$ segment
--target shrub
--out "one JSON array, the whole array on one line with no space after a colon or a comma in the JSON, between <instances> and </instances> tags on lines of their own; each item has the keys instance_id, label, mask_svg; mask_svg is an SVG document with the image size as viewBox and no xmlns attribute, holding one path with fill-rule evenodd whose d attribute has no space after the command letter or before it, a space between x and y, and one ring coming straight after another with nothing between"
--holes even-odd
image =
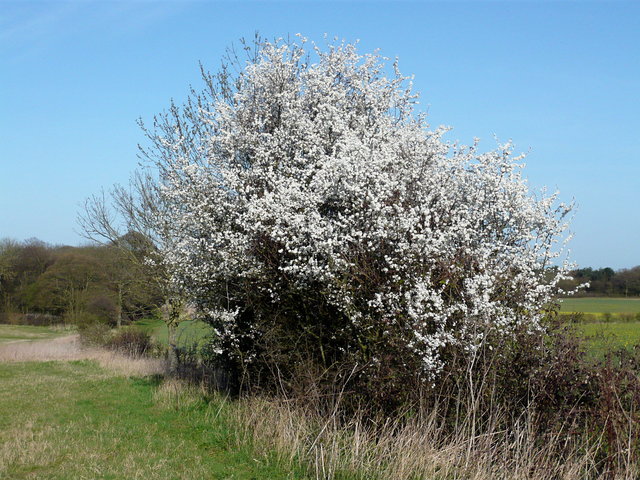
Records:
<instances>
[{"instance_id":1,"label":"shrub","mask_svg":"<svg viewBox=\"0 0 640 480\"><path fill-rule=\"evenodd\" d=\"M62 323L62 318L57 315L46 314L40 313L29 313L22 315L20 324L26 325L41 326L49 326L57 324Z\"/></svg>"},{"instance_id":2,"label":"shrub","mask_svg":"<svg viewBox=\"0 0 640 480\"><path fill-rule=\"evenodd\" d=\"M81 327L97 323L107 324L99 316L82 309L77 310L65 312L63 317L66 324L70 324L77 325L80 329Z\"/></svg>"},{"instance_id":3,"label":"shrub","mask_svg":"<svg viewBox=\"0 0 640 480\"><path fill-rule=\"evenodd\" d=\"M640 462L640 360L640 345L633 349L621 348L609 351L604 358L590 355L584 340L569 326L552 322L544 334L536 335L520 332L511 340L512 344L479 352L473 365L463 361L457 370L449 368L449 375L438 390L431 390L423 400L427 412L435 410L443 418L448 419L450 428L454 429L461 422L474 422L478 432L494 429L517 429L525 416L530 418L532 433L537 442L556 441L571 450L577 441L581 442L595 454L601 478L615 478L615 472L623 472Z\"/></svg>"},{"instance_id":4,"label":"shrub","mask_svg":"<svg viewBox=\"0 0 640 480\"><path fill-rule=\"evenodd\" d=\"M636 314L632 313L626 313L622 312L624 313L619 313L618 316L619 321L626 322L631 322L635 320L636 318Z\"/></svg>"},{"instance_id":5,"label":"shrub","mask_svg":"<svg viewBox=\"0 0 640 480\"><path fill-rule=\"evenodd\" d=\"M133 357L139 357L151 352L153 347L150 335L139 329L130 327L118 330L108 341L106 345L108 348Z\"/></svg>"},{"instance_id":6,"label":"shrub","mask_svg":"<svg viewBox=\"0 0 640 480\"><path fill-rule=\"evenodd\" d=\"M229 370L249 375L254 383L294 387L301 365L330 382L357 381L361 391L394 402L411 388L416 392L441 380L449 368L471 362L491 346L508 346L516 336L537 332L559 281L565 278L568 267L544 268L560 253L555 246L562 239L570 206L556 203L556 196L531 194L509 143L482 154L476 146L452 146L442 139L447 129L430 130L423 116L414 113L416 96L396 67L389 78L381 55L358 55L355 45L337 44L310 52L317 61L312 64L303 39L300 44L280 42L256 44L256 55L232 77L225 68L220 76L205 74L206 89L181 108L175 105L155 123L159 131L147 131L152 144L146 154L159 170L157 231L168 238L163 256L180 291L186 292L202 317L215 327L218 359Z\"/></svg>"},{"instance_id":7,"label":"shrub","mask_svg":"<svg viewBox=\"0 0 640 480\"><path fill-rule=\"evenodd\" d=\"M105 346L109 341L111 337L111 330L109 326L103 323L97 322L85 322L78 325L78 332L81 343L86 346Z\"/></svg>"}]
</instances>

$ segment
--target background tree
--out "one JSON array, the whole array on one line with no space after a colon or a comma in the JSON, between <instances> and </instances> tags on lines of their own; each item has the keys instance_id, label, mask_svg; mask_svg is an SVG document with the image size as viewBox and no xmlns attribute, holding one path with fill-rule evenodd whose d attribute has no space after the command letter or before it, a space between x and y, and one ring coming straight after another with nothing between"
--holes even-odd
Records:
<instances>
[{"instance_id":1,"label":"background tree","mask_svg":"<svg viewBox=\"0 0 640 480\"><path fill-rule=\"evenodd\" d=\"M83 252L73 250L62 252L52 265L33 282L23 289L22 296L23 305L28 305L30 310L45 313L52 313L56 315L65 315L68 321L75 323L82 320L82 316L86 309L87 303L91 292L99 289L104 280L103 266L96 258Z\"/></svg>"},{"instance_id":2,"label":"background tree","mask_svg":"<svg viewBox=\"0 0 640 480\"><path fill-rule=\"evenodd\" d=\"M151 314L153 309L158 307L162 302L160 293L157 288L157 282L149 277L149 269L145 266L146 245L140 235L130 232L118 240L118 246L110 245L102 246L100 258L104 266L104 277L115 303L114 315L118 329L122 325L125 315L138 317Z\"/></svg>"},{"instance_id":3,"label":"background tree","mask_svg":"<svg viewBox=\"0 0 640 480\"><path fill-rule=\"evenodd\" d=\"M43 274L54 262L53 249L44 242L34 238L23 241L14 264L15 274L15 278L17 282L17 288L24 288L26 285L35 281L39 275Z\"/></svg>"},{"instance_id":4,"label":"background tree","mask_svg":"<svg viewBox=\"0 0 640 480\"><path fill-rule=\"evenodd\" d=\"M615 274L612 278L612 285L615 292L619 292L619 294L626 296L640 296L640 266L628 269L623 269L615 273Z\"/></svg>"},{"instance_id":5,"label":"background tree","mask_svg":"<svg viewBox=\"0 0 640 480\"><path fill-rule=\"evenodd\" d=\"M565 289L569 290L581 285L585 288L580 288L580 294L584 295L615 296L636 296L640 295L640 265L632 268L615 271L609 267L594 269L590 267L577 269L570 272L571 280L564 280L561 285Z\"/></svg>"},{"instance_id":6,"label":"background tree","mask_svg":"<svg viewBox=\"0 0 640 480\"><path fill-rule=\"evenodd\" d=\"M0 244L0 292L2 299L0 310L3 322L16 322L31 321L32 314L44 314L47 321L63 321L77 323L97 321L115 325L150 314L159 304L159 293L154 288L156 282L147 280L144 272L136 268L137 264L130 262L120 249L113 246L85 246L79 247L53 246L32 239L25 242L5 240ZM132 250L143 248L134 237L126 240ZM138 250L136 255L143 254Z\"/></svg>"},{"instance_id":7,"label":"background tree","mask_svg":"<svg viewBox=\"0 0 640 480\"><path fill-rule=\"evenodd\" d=\"M18 255L19 247L18 242L8 239L2 239L0 242L0 302L0 318L5 317L13 308L11 302L11 293L14 288L14 280L17 273L15 267L16 260Z\"/></svg>"}]
</instances>

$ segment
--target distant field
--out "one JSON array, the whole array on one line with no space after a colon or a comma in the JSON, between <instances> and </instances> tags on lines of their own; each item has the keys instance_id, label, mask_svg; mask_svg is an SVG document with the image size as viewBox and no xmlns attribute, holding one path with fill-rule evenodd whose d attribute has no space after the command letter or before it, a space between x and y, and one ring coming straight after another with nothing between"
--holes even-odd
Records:
<instances>
[{"instance_id":1,"label":"distant field","mask_svg":"<svg viewBox=\"0 0 640 480\"><path fill-rule=\"evenodd\" d=\"M640 322L637 318L640 314L640 299L632 298L587 297L583 298L573 298L563 299L561 305L561 313L584 313L583 321L575 325L577 332L587 338L590 350L594 353L601 354L612 348L624 347L628 348L640 343Z\"/></svg>"},{"instance_id":2,"label":"distant field","mask_svg":"<svg viewBox=\"0 0 640 480\"><path fill-rule=\"evenodd\" d=\"M597 297L585 297L583 298L570 298L562 299L561 306L561 312L572 313L576 312L597 314L600 313L640 313L640 298L619 298Z\"/></svg>"}]
</instances>

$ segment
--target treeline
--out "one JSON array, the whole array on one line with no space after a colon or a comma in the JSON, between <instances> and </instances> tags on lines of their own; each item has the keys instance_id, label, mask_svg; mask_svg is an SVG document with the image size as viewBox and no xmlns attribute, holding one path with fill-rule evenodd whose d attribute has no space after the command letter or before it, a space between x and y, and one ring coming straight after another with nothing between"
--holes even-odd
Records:
<instances>
[{"instance_id":1,"label":"treeline","mask_svg":"<svg viewBox=\"0 0 640 480\"><path fill-rule=\"evenodd\" d=\"M589 268L576 269L570 273L574 280L563 281L561 285L562 289L571 289L586 283L590 284L585 288L581 289L579 295L608 296L640 296L640 266L636 266L632 268L615 271L609 267L597 269Z\"/></svg>"},{"instance_id":2,"label":"treeline","mask_svg":"<svg viewBox=\"0 0 640 480\"><path fill-rule=\"evenodd\" d=\"M141 266L147 244L139 237L130 234L119 246L89 246L75 247L50 245L37 239L31 239L21 242L9 239L0 240L0 323L17 323L46 324L62 322L69 323L102 323L117 325L149 315L160 302L160 296L156 284L147 279ZM124 243L128 248L121 248Z\"/></svg>"}]
</instances>

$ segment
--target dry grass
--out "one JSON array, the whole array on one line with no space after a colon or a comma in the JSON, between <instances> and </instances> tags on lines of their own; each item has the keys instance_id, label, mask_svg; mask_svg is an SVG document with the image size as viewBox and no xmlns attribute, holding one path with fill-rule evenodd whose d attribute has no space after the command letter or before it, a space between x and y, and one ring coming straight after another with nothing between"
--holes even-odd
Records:
<instances>
[{"instance_id":1,"label":"dry grass","mask_svg":"<svg viewBox=\"0 0 640 480\"><path fill-rule=\"evenodd\" d=\"M208 393L204 387L200 387L185 381L173 378L166 378L154 393L154 403L160 408L172 410L183 410L202 405L203 401L207 397Z\"/></svg>"},{"instance_id":2,"label":"dry grass","mask_svg":"<svg viewBox=\"0 0 640 480\"><path fill-rule=\"evenodd\" d=\"M38 429L31 420L6 430L4 435L0 436L3 441L0 442L0 473L7 471L9 465L16 464L41 465L45 465L54 461L55 457L52 446L51 438L54 433L55 427L47 427L43 429Z\"/></svg>"},{"instance_id":3,"label":"dry grass","mask_svg":"<svg viewBox=\"0 0 640 480\"><path fill-rule=\"evenodd\" d=\"M234 423L238 425L238 443L249 444L266 455L278 452L279 461L289 465L304 464L311 467L311 476L317 479L345 478L349 479L440 480L468 479L473 480L580 480L602 478L610 480L630 480L640 478L640 472L635 465L629 464L623 471L603 476L597 471L596 446L579 438L573 446L562 442L559 436L549 435L543 439L535 436L532 419L525 418L510 431L486 430L481 434L471 435L471 425L462 421L454 434L444 434L444 428L435 414L407 421L390 420L375 426L356 417L348 422L339 422L335 416L324 418L308 410L282 400L249 398L236 403Z\"/></svg>"},{"instance_id":4,"label":"dry grass","mask_svg":"<svg viewBox=\"0 0 640 480\"><path fill-rule=\"evenodd\" d=\"M161 374L166 371L165 360L153 358L133 358L111 351L95 348L82 348L77 334L43 341L19 342L0 344L0 362L29 362L60 361L95 360L101 367L125 376L143 376Z\"/></svg>"}]
</instances>

